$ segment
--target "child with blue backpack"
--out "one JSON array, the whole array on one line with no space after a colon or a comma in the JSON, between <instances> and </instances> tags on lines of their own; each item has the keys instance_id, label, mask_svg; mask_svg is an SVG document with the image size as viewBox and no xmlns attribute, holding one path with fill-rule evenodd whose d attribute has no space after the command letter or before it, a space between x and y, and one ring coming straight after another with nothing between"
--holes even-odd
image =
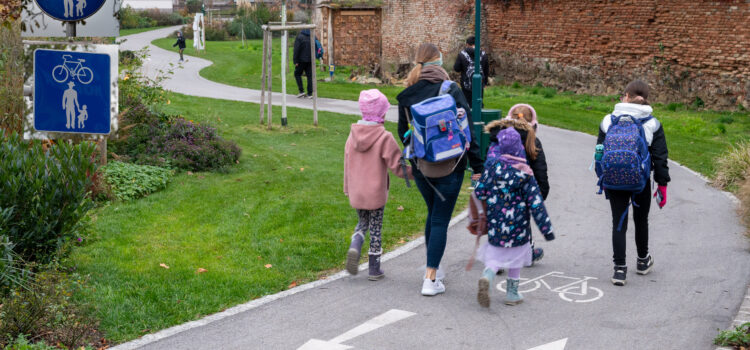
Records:
<instances>
[{"instance_id":1,"label":"child with blue backpack","mask_svg":"<svg viewBox=\"0 0 750 350\"><path fill-rule=\"evenodd\" d=\"M651 270L655 261L648 250L648 217L650 208L651 170L657 186L654 196L661 209L667 202L667 185L670 180L668 165L668 150L663 128L659 121L652 116L653 110L648 102L649 88L645 82L637 80L627 84L620 103L616 104L613 112L604 117L600 125L595 157L600 189L604 191L611 207L613 228L612 234L614 274L611 280L614 285L625 286L627 273L626 258L626 246L627 216L631 202L633 207L633 217L635 224L635 238L638 256L636 266L638 275L647 275Z\"/></svg>"},{"instance_id":2,"label":"child with blue backpack","mask_svg":"<svg viewBox=\"0 0 750 350\"><path fill-rule=\"evenodd\" d=\"M479 281L477 299L481 306L486 307L490 306L489 289L495 276L500 269L508 269L505 304L516 305L524 300L518 290L521 268L531 264L532 258L530 213L547 241L555 238L550 220L546 210L539 186L530 168L526 162L526 155L519 133L513 128L505 128L496 133L497 143L493 145L493 153L489 154L484 170L475 191L477 198L487 202L488 242L480 250L478 256L486 266Z\"/></svg>"}]
</instances>

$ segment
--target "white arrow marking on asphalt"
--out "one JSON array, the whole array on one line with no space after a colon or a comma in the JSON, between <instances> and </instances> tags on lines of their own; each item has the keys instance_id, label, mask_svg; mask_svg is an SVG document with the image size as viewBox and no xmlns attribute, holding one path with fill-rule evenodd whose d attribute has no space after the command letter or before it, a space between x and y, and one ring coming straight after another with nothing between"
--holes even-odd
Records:
<instances>
[{"instance_id":1,"label":"white arrow marking on asphalt","mask_svg":"<svg viewBox=\"0 0 750 350\"><path fill-rule=\"evenodd\" d=\"M312 339L296 350L342 350L351 349L351 346L343 345L342 343L364 334L368 333L382 327L399 321L415 315L415 313L396 309L392 309L328 341Z\"/></svg>"},{"instance_id":2,"label":"white arrow marking on asphalt","mask_svg":"<svg viewBox=\"0 0 750 350\"><path fill-rule=\"evenodd\" d=\"M568 338L565 338L560 340L546 344L536 347L527 350L564 350L565 347L567 342Z\"/></svg>"}]
</instances>

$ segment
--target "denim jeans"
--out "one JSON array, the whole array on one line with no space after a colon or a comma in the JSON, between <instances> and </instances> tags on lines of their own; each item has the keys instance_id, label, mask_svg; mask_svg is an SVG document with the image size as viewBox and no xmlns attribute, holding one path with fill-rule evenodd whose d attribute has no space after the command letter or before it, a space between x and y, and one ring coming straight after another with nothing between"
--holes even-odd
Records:
<instances>
[{"instance_id":1,"label":"denim jeans","mask_svg":"<svg viewBox=\"0 0 750 350\"><path fill-rule=\"evenodd\" d=\"M464 170L459 171L455 171L449 175L439 178L426 178L420 173L415 173L415 182L426 204L428 213L425 228L425 242L427 253L427 267L437 269L443 256L446 244L448 226L451 219L457 198L460 192L464 175ZM436 190L440 192L445 199L444 202L436 192ZM427 181L433 185L431 187Z\"/></svg>"}]
</instances>

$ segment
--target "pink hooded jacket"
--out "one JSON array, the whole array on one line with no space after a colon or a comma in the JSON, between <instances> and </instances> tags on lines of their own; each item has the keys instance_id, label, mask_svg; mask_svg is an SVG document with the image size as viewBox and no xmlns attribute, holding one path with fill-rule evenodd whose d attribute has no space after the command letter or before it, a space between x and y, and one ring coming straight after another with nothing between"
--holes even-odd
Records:
<instances>
[{"instance_id":1,"label":"pink hooded jacket","mask_svg":"<svg viewBox=\"0 0 750 350\"><path fill-rule=\"evenodd\" d=\"M349 198L352 208L370 210L379 209L385 205L388 197L389 181L388 169L398 176L403 178L403 170L400 166L401 151L392 134L386 130L382 124L373 125L353 124L345 147L344 174L344 192ZM411 167L407 166L407 175L412 179Z\"/></svg>"}]
</instances>

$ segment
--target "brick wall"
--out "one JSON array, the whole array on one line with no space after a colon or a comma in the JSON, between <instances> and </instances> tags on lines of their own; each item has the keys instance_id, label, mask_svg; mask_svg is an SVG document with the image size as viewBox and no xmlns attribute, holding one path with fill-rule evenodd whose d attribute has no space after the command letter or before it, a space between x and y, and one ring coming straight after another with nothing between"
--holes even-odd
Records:
<instances>
[{"instance_id":1,"label":"brick wall","mask_svg":"<svg viewBox=\"0 0 750 350\"><path fill-rule=\"evenodd\" d=\"M541 82L545 84L579 92L617 94L632 78L646 79L652 86L655 100L692 102L698 97L711 107L728 107L741 103L750 108L750 0L706 1L658 0L484 0L483 5L483 45L492 57L495 75L502 81ZM449 64L465 37L473 31L473 0L385 0L383 4L382 53L385 62L406 63L412 59L414 48L421 42L428 41L439 45Z\"/></svg>"},{"instance_id":2,"label":"brick wall","mask_svg":"<svg viewBox=\"0 0 750 350\"><path fill-rule=\"evenodd\" d=\"M454 57L465 40L466 36L473 28L473 0L385 0L382 6L383 13L382 32L382 53L384 62L398 64L403 64L411 62L416 48L420 43L429 42L437 45L446 56L444 60L448 61L448 55Z\"/></svg>"},{"instance_id":3,"label":"brick wall","mask_svg":"<svg viewBox=\"0 0 750 350\"><path fill-rule=\"evenodd\" d=\"M321 35L321 43L326 51L328 51L328 16L332 15L333 56L337 65L349 65L368 66L379 63L381 55L381 9L333 10L327 9L321 12L323 18L319 23L320 27L318 31ZM329 52L325 52L324 61L327 65Z\"/></svg>"}]
</instances>

